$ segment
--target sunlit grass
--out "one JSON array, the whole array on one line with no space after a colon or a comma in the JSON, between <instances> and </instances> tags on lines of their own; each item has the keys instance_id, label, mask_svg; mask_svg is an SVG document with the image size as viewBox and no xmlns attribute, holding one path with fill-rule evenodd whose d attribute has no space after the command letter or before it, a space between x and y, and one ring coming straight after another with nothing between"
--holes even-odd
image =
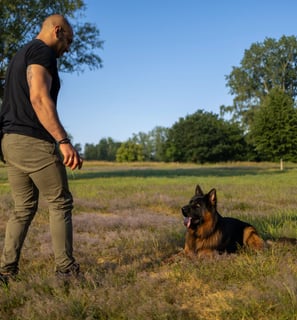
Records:
<instances>
[{"instance_id":1,"label":"sunlit grass","mask_svg":"<svg viewBox=\"0 0 297 320\"><path fill-rule=\"evenodd\" d=\"M180 208L187 203L198 183L206 193L213 187L217 189L219 211L222 215L237 217L255 225L265 239L284 237L297 237L297 168L292 164L286 164L284 171L279 171L278 164L259 163L255 164L245 163L208 165L143 163L123 164L88 162L81 171L69 172L69 182L75 201L75 209L73 213L75 253L85 275L85 281L77 281L65 286L56 281L53 272L54 267L46 204L41 200L39 211L30 229L25 243L21 261L20 281L11 283L9 288L2 288L0 294L0 319L142 319L231 319L296 319L297 309L297 251L295 245L273 242L265 251L257 253L243 250L239 254L218 256L212 259L189 259L182 254L185 233ZM0 166L0 244L2 248L6 220L13 207L5 170Z\"/></svg>"}]
</instances>

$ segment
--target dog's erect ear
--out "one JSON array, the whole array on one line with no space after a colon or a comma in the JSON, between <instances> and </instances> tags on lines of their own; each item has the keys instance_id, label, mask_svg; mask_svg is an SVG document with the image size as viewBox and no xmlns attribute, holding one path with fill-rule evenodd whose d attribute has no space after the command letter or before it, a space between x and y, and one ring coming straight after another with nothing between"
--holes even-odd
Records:
<instances>
[{"instance_id":1,"label":"dog's erect ear","mask_svg":"<svg viewBox=\"0 0 297 320\"><path fill-rule=\"evenodd\" d=\"M208 194L210 203L211 203L211 205L216 207L217 203L216 189L213 188L213 190L212 188Z\"/></svg>"},{"instance_id":2,"label":"dog's erect ear","mask_svg":"<svg viewBox=\"0 0 297 320\"><path fill-rule=\"evenodd\" d=\"M197 184L195 191L195 195L199 196L203 196L204 194L200 186L198 185Z\"/></svg>"}]
</instances>

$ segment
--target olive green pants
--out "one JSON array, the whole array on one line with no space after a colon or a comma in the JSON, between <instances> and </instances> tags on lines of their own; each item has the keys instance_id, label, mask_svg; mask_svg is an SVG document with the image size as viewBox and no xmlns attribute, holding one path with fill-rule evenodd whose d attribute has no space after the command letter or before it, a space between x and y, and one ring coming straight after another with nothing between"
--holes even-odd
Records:
<instances>
[{"instance_id":1,"label":"olive green pants","mask_svg":"<svg viewBox=\"0 0 297 320\"><path fill-rule=\"evenodd\" d=\"M62 162L60 155L55 144L42 140L23 135L13 134L4 134L2 141L2 150L7 169L8 177L15 206L14 211L9 218L6 228L4 247L0 265L0 271L5 272L18 273L20 256L22 247L31 222L35 215L38 208L39 192L47 202L49 208L50 228L54 254L55 258L56 270L66 271L68 267L74 263L74 259L72 255L73 247L72 215L73 201L72 196L69 190L66 169Z\"/></svg>"}]
</instances>

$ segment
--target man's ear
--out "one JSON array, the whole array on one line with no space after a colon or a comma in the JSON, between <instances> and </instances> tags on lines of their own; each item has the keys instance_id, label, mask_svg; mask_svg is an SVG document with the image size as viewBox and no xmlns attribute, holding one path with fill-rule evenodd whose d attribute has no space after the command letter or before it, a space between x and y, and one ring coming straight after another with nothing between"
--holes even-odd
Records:
<instances>
[{"instance_id":1,"label":"man's ear","mask_svg":"<svg viewBox=\"0 0 297 320\"><path fill-rule=\"evenodd\" d=\"M63 36L63 30L61 26L55 26L54 30L55 32L56 37L59 39L61 39Z\"/></svg>"}]
</instances>

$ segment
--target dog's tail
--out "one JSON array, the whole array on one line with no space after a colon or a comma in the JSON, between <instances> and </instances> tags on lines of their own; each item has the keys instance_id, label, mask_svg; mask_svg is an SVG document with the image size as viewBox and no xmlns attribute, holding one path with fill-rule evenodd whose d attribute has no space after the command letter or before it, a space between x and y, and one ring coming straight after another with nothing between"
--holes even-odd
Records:
<instances>
[{"instance_id":1,"label":"dog's tail","mask_svg":"<svg viewBox=\"0 0 297 320\"><path fill-rule=\"evenodd\" d=\"M271 246L272 245L276 243L280 243L287 244L297 245L297 240L296 238L282 237L280 237L278 238L267 239L266 241L267 245Z\"/></svg>"}]
</instances>

